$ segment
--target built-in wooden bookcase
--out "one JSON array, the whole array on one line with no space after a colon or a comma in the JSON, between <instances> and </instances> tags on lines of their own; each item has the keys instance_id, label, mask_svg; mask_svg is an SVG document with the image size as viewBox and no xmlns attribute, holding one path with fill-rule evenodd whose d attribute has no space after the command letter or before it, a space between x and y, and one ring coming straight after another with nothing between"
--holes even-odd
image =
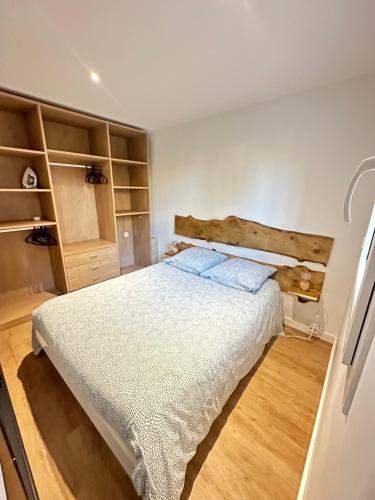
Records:
<instances>
[{"instance_id":1,"label":"built-in wooden bookcase","mask_svg":"<svg viewBox=\"0 0 375 500\"><path fill-rule=\"evenodd\" d=\"M148 149L148 138L146 132L115 124L109 124L110 149L114 190L114 196L116 220L119 249L121 273L125 274L146 265L151 259L151 244L145 244L150 233L150 223Z\"/></svg>"},{"instance_id":2,"label":"built-in wooden bookcase","mask_svg":"<svg viewBox=\"0 0 375 500\"><path fill-rule=\"evenodd\" d=\"M62 293L149 265L151 258L148 151L148 137L145 131L0 91L0 301L7 303L17 297L55 288ZM26 244L24 239L36 225L46 226L58 242L58 246L42 247ZM93 184L85 182L86 166L100 166L109 183ZM29 165L38 175L38 189L22 189L22 174ZM102 263L91 267L90 278L87 274L90 260L96 258ZM32 218L37 216L42 218L37 224Z\"/></svg>"}]
</instances>

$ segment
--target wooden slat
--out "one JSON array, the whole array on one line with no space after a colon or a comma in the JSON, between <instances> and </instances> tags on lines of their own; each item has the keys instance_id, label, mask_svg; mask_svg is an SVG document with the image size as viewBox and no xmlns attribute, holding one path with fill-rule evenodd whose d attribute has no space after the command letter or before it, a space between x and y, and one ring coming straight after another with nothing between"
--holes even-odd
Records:
<instances>
[{"instance_id":1,"label":"wooden slat","mask_svg":"<svg viewBox=\"0 0 375 500\"><path fill-rule=\"evenodd\" d=\"M112 164L128 166L148 166L148 163L134 160L129 160L117 158L112 158Z\"/></svg>"},{"instance_id":2,"label":"wooden slat","mask_svg":"<svg viewBox=\"0 0 375 500\"><path fill-rule=\"evenodd\" d=\"M334 239L326 236L303 233L280 229L232 216L219 220L214 219L208 221L195 219L191 216L186 217L175 215L175 233L181 235L213 242L218 242L230 245L250 248L293 257L300 261L306 261L319 263L327 265Z\"/></svg>"},{"instance_id":3,"label":"wooden slat","mask_svg":"<svg viewBox=\"0 0 375 500\"><path fill-rule=\"evenodd\" d=\"M114 186L114 189L117 190L146 190L150 189L148 187L138 186Z\"/></svg>"},{"instance_id":4,"label":"wooden slat","mask_svg":"<svg viewBox=\"0 0 375 500\"><path fill-rule=\"evenodd\" d=\"M45 152L43 151L27 149L19 148L12 147L0 146L0 155L8 156L21 157L30 158L44 156Z\"/></svg>"},{"instance_id":5,"label":"wooden slat","mask_svg":"<svg viewBox=\"0 0 375 500\"><path fill-rule=\"evenodd\" d=\"M51 189L43 188L39 189L39 188L32 189L20 188L0 188L0 192L7 193L23 193L21 194L28 193L36 193L47 192L51 192Z\"/></svg>"},{"instance_id":6,"label":"wooden slat","mask_svg":"<svg viewBox=\"0 0 375 500\"><path fill-rule=\"evenodd\" d=\"M149 211L145 211L129 210L116 210L116 217L128 216L137 215L145 215L150 213Z\"/></svg>"},{"instance_id":7,"label":"wooden slat","mask_svg":"<svg viewBox=\"0 0 375 500\"><path fill-rule=\"evenodd\" d=\"M48 153L49 161L53 163L54 162L82 164L83 165L106 160L107 158L102 156L87 154L83 153L71 152L59 150L48 149Z\"/></svg>"}]
</instances>

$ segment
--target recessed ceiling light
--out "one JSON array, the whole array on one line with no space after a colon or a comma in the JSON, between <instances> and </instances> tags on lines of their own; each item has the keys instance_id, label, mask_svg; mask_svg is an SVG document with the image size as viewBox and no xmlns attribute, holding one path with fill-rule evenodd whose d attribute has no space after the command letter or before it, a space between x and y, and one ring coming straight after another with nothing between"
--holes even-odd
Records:
<instances>
[{"instance_id":1,"label":"recessed ceiling light","mask_svg":"<svg viewBox=\"0 0 375 500\"><path fill-rule=\"evenodd\" d=\"M98 83L100 80L100 78L98 74L94 72L91 72L90 74L90 78L96 83Z\"/></svg>"}]
</instances>

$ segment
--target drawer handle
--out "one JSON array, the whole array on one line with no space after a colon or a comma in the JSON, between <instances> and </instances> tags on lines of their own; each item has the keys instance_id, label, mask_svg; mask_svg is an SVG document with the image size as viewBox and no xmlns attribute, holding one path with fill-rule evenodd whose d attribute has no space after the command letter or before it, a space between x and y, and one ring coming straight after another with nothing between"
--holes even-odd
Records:
<instances>
[{"instance_id":1,"label":"drawer handle","mask_svg":"<svg viewBox=\"0 0 375 500\"><path fill-rule=\"evenodd\" d=\"M100 267L98 266L95 266L91 267L91 270L96 270Z\"/></svg>"},{"instance_id":2,"label":"drawer handle","mask_svg":"<svg viewBox=\"0 0 375 500\"><path fill-rule=\"evenodd\" d=\"M97 253L96 255L90 256L89 259L94 259L98 258L98 257Z\"/></svg>"}]
</instances>

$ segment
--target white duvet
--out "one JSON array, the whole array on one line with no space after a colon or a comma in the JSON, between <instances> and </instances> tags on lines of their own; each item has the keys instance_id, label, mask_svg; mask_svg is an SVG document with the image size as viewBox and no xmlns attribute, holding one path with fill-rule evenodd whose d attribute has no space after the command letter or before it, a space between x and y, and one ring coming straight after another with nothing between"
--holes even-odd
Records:
<instances>
[{"instance_id":1,"label":"white duvet","mask_svg":"<svg viewBox=\"0 0 375 500\"><path fill-rule=\"evenodd\" d=\"M177 500L183 488L186 468L188 463L241 378L245 376L257 361L271 337L282 330L282 299L278 284L269 279L257 294L232 289L162 263L55 299L42 305L33 314L33 331L39 331L73 383L78 386L95 408L134 452L136 463L132 478L136 490L144 499L163 500ZM34 350L36 355L41 349L33 332Z\"/></svg>"}]
</instances>

